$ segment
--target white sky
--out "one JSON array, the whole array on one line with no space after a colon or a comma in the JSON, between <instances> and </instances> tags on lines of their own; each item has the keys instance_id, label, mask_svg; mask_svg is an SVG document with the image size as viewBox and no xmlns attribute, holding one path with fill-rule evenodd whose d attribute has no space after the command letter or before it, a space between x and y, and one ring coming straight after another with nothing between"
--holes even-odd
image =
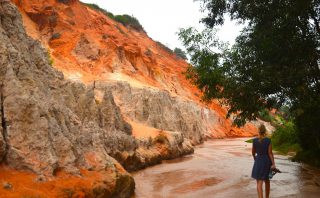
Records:
<instances>
[{"instance_id":1,"label":"white sky","mask_svg":"<svg viewBox=\"0 0 320 198\"><path fill-rule=\"evenodd\" d=\"M203 25L199 23L200 19L205 15L200 12L200 3L193 0L80 0L83 2L96 4L100 7L116 15L121 14L126 14L135 16L139 21L151 38L164 44L172 49L176 47L184 49L184 48L178 38L177 31L178 33L179 28L195 27L198 29L202 29ZM228 20L218 33L219 38L224 41L228 41L233 44L235 38L243 27L236 25Z\"/></svg>"}]
</instances>

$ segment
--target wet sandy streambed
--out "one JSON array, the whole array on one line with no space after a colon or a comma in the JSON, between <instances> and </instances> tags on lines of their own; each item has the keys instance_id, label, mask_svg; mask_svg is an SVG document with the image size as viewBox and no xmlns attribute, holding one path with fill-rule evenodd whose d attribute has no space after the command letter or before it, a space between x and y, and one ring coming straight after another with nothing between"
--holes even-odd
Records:
<instances>
[{"instance_id":1,"label":"wet sandy streambed","mask_svg":"<svg viewBox=\"0 0 320 198\"><path fill-rule=\"evenodd\" d=\"M257 197L256 192L256 184L255 180L251 179L251 171L253 163L251 155L251 144L244 142L246 139L240 138L235 139L230 139L214 140L208 141L196 148L194 154L179 159L167 161L161 164L133 173L136 183L136 187L135 198L226 198L235 197L242 198ZM279 169L287 173L276 174L271 182L271 197L291 197L320 198L320 170L288 160L288 156L275 155L276 164Z\"/></svg>"}]
</instances>

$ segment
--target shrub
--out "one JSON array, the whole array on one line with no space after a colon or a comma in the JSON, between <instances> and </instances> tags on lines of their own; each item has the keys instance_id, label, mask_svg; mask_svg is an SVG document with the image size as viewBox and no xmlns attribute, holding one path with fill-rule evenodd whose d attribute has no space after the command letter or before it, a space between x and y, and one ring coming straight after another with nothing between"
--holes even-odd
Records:
<instances>
[{"instance_id":1,"label":"shrub","mask_svg":"<svg viewBox=\"0 0 320 198\"><path fill-rule=\"evenodd\" d=\"M58 0L58 2L62 3L67 4L71 2L70 0Z\"/></svg>"},{"instance_id":2,"label":"shrub","mask_svg":"<svg viewBox=\"0 0 320 198\"><path fill-rule=\"evenodd\" d=\"M83 3L82 1L82 4L88 7L90 7L90 8L100 12L112 19L114 20L115 16L114 18L114 14L104 9L99 7L98 5L91 3Z\"/></svg>"},{"instance_id":3,"label":"shrub","mask_svg":"<svg viewBox=\"0 0 320 198\"><path fill-rule=\"evenodd\" d=\"M144 30L144 29L137 19L133 16L130 16L125 14L123 15L116 15L114 18L115 20L119 22L125 26L127 26L132 28L138 31L146 32Z\"/></svg>"},{"instance_id":4,"label":"shrub","mask_svg":"<svg viewBox=\"0 0 320 198\"><path fill-rule=\"evenodd\" d=\"M106 14L109 18L114 19L115 17L113 13L109 12L106 13Z\"/></svg>"},{"instance_id":5,"label":"shrub","mask_svg":"<svg viewBox=\"0 0 320 198\"><path fill-rule=\"evenodd\" d=\"M170 48L158 41L155 42L158 44L158 45L169 53L173 54L174 53Z\"/></svg>"},{"instance_id":6,"label":"shrub","mask_svg":"<svg viewBox=\"0 0 320 198\"><path fill-rule=\"evenodd\" d=\"M48 51L47 53L47 57L49 61L49 65L52 66L53 66L54 62L54 61L50 53Z\"/></svg>"},{"instance_id":7,"label":"shrub","mask_svg":"<svg viewBox=\"0 0 320 198\"><path fill-rule=\"evenodd\" d=\"M312 147L311 149L306 149L301 146L302 144L301 138L299 138L299 134L300 136L302 135L295 124L291 121L284 121L282 126L277 126L276 130L271 137L273 145L273 148L281 153L286 154L289 152L296 152L296 154L293 158L293 161L301 161L309 164L315 166L320 167L320 154L317 149L317 148Z\"/></svg>"},{"instance_id":8,"label":"shrub","mask_svg":"<svg viewBox=\"0 0 320 198\"><path fill-rule=\"evenodd\" d=\"M258 114L258 118L264 121L268 122L272 122L272 117L267 109L265 109L261 110Z\"/></svg>"},{"instance_id":9,"label":"shrub","mask_svg":"<svg viewBox=\"0 0 320 198\"><path fill-rule=\"evenodd\" d=\"M51 38L50 40L53 40L61 38L61 34L59 33L54 33Z\"/></svg>"},{"instance_id":10,"label":"shrub","mask_svg":"<svg viewBox=\"0 0 320 198\"><path fill-rule=\"evenodd\" d=\"M137 19L133 16L127 15L128 14L120 15L114 15L114 14L103 9L98 6L99 5L88 3L82 3L92 9L93 9L102 13L112 19L122 24L127 27L130 27L138 31L145 32L144 28L143 27Z\"/></svg>"},{"instance_id":11,"label":"shrub","mask_svg":"<svg viewBox=\"0 0 320 198\"><path fill-rule=\"evenodd\" d=\"M105 10L101 8L97 5L92 3L82 3L89 7L95 10L100 11L105 11Z\"/></svg>"},{"instance_id":12,"label":"shrub","mask_svg":"<svg viewBox=\"0 0 320 198\"><path fill-rule=\"evenodd\" d=\"M304 162L317 167L319 168L320 166L320 153L316 151L312 150L302 150L297 153L297 155L292 159L295 161Z\"/></svg>"},{"instance_id":13,"label":"shrub","mask_svg":"<svg viewBox=\"0 0 320 198\"><path fill-rule=\"evenodd\" d=\"M253 139L252 138L245 141L247 143L253 143Z\"/></svg>"},{"instance_id":14,"label":"shrub","mask_svg":"<svg viewBox=\"0 0 320 198\"><path fill-rule=\"evenodd\" d=\"M101 8L97 5L92 3L83 3L82 1L82 4L86 6L91 8L92 9L97 10L95 11L99 11L105 14L109 13L109 12ZM113 15L112 12L111 14Z\"/></svg>"},{"instance_id":15,"label":"shrub","mask_svg":"<svg viewBox=\"0 0 320 198\"><path fill-rule=\"evenodd\" d=\"M290 107L288 106L281 106L279 111L282 116L285 120L288 120L293 119L293 116L291 112L290 111Z\"/></svg>"},{"instance_id":16,"label":"shrub","mask_svg":"<svg viewBox=\"0 0 320 198\"><path fill-rule=\"evenodd\" d=\"M286 154L287 153L291 151L297 152L301 150L300 147L298 137L298 133L297 128L293 122L291 121L285 123L281 126L278 126L276 130L276 131L273 132L272 137L271 137L274 149Z\"/></svg>"},{"instance_id":17,"label":"shrub","mask_svg":"<svg viewBox=\"0 0 320 198\"><path fill-rule=\"evenodd\" d=\"M176 56L185 60L187 60L187 58L186 54L183 50L179 48L175 48L174 51L174 52L176 55Z\"/></svg>"}]
</instances>

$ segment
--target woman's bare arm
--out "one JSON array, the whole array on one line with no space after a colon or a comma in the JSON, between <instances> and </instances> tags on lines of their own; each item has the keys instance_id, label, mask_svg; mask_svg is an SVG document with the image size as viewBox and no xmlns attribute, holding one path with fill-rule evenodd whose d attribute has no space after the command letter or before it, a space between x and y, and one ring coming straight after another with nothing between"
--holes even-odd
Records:
<instances>
[{"instance_id":1,"label":"woman's bare arm","mask_svg":"<svg viewBox=\"0 0 320 198\"><path fill-rule=\"evenodd\" d=\"M270 142L268 149L268 154L270 159L272 163L272 168L276 168L275 164L274 157L272 149L272 145Z\"/></svg>"},{"instance_id":2,"label":"woman's bare arm","mask_svg":"<svg viewBox=\"0 0 320 198\"><path fill-rule=\"evenodd\" d=\"M256 151L255 145L254 147L254 143L252 143L252 154L254 161L256 157L255 155Z\"/></svg>"}]
</instances>

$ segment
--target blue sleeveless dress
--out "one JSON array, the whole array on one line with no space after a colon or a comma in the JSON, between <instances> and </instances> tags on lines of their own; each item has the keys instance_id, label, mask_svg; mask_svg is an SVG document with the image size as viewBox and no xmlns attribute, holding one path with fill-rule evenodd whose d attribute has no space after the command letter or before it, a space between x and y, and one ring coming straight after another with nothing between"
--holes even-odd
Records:
<instances>
[{"instance_id":1,"label":"blue sleeveless dress","mask_svg":"<svg viewBox=\"0 0 320 198\"><path fill-rule=\"evenodd\" d=\"M268 152L268 148L271 143L271 140L268 138L264 138L260 143L259 138L254 138L253 143L253 147L255 147L256 151L256 159L255 159L252 171L252 175L251 177L257 180L268 180L269 178L268 176L272 163L269 157Z\"/></svg>"}]
</instances>

